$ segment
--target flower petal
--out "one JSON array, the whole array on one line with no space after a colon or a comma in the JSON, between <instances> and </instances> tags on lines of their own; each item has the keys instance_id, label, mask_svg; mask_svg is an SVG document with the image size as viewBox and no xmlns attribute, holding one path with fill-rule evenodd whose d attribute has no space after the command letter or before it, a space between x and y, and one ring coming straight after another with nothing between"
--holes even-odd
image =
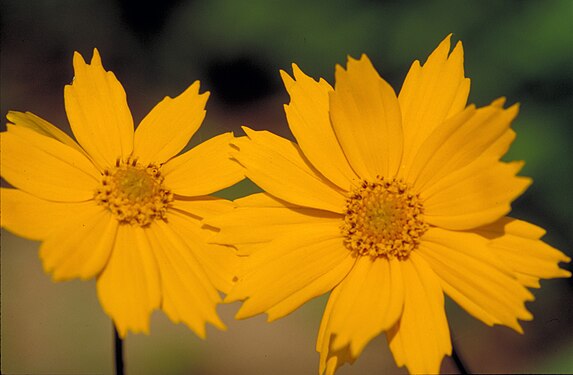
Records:
<instances>
[{"instance_id":1,"label":"flower petal","mask_svg":"<svg viewBox=\"0 0 573 375\"><path fill-rule=\"evenodd\" d=\"M205 106L210 93L199 94L200 81L196 81L176 98L166 97L152 109L150 113L144 118L135 131L133 155L143 164L153 163L162 164L180 152L199 128L206 114Z\"/></svg>"},{"instance_id":2,"label":"flower petal","mask_svg":"<svg viewBox=\"0 0 573 375\"><path fill-rule=\"evenodd\" d=\"M244 269L235 287L227 297L228 302L248 298L243 304L237 315L238 320L267 311L300 291L304 289L304 299L300 295L290 299L289 304L281 306L272 317L276 318L292 311L308 300L324 293L333 288L347 274L354 262L351 252L343 246L338 224L334 222L327 222L298 228L287 235L278 237L263 248L251 255L244 264Z\"/></svg>"},{"instance_id":3,"label":"flower petal","mask_svg":"<svg viewBox=\"0 0 573 375\"><path fill-rule=\"evenodd\" d=\"M127 103L125 91L113 73L104 70L98 50L94 49L92 60L90 64L86 64L82 56L78 52L74 53L73 62L75 75L72 84L65 87L64 94L66 111L73 133L80 144L87 152L101 169L114 165L118 158L126 158L131 154L133 147L133 119Z\"/></svg>"},{"instance_id":4,"label":"flower petal","mask_svg":"<svg viewBox=\"0 0 573 375\"><path fill-rule=\"evenodd\" d=\"M439 277L444 291L465 310L488 325L501 324L508 326L519 332L523 332L517 320L531 320L532 316L525 307L525 301L533 300L532 294L516 280L511 269L498 256L488 245L487 239L474 233L450 231L433 227L425 235L418 251Z\"/></svg>"},{"instance_id":5,"label":"flower petal","mask_svg":"<svg viewBox=\"0 0 573 375\"><path fill-rule=\"evenodd\" d=\"M230 143L233 139L233 135L229 132L214 137L200 144L189 151L170 160L161 168L165 178L165 184L176 194L188 196L196 196L209 194L230 186L243 179L245 175L240 165L230 159L229 155L232 150Z\"/></svg>"},{"instance_id":6,"label":"flower petal","mask_svg":"<svg viewBox=\"0 0 573 375\"><path fill-rule=\"evenodd\" d=\"M202 219L209 217L223 214L232 211L235 206L233 202L225 199L209 196L188 197L180 196L176 196L172 206L176 210L181 211Z\"/></svg>"},{"instance_id":7,"label":"flower petal","mask_svg":"<svg viewBox=\"0 0 573 375\"><path fill-rule=\"evenodd\" d=\"M54 281L61 281L76 278L87 280L99 274L106 264L115 241L118 228L118 222L108 211L99 206L93 204L85 207L83 211L74 216L62 221L57 229L50 233L49 237L42 243L39 254L46 272L52 274Z\"/></svg>"},{"instance_id":8,"label":"flower petal","mask_svg":"<svg viewBox=\"0 0 573 375\"><path fill-rule=\"evenodd\" d=\"M95 204L91 201L67 203L46 201L19 190L2 188L0 189L1 217L1 226L22 237L33 240L44 240L65 223L89 209Z\"/></svg>"},{"instance_id":9,"label":"flower petal","mask_svg":"<svg viewBox=\"0 0 573 375\"><path fill-rule=\"evenodd\" d=\"M349 275L336 287L340 290L334 303L333 310L330 315L328 330L333 337L330 350L340 350L349 345L351 356L355 358L359 356L367 344L375 337L395 324L401 315L404 301L404 285L399 261L395 260L378 259L374 260L368 257L359 257Z\"/></svg>"},{"instance_id":10,"label":"flower petal","mask_svg":"<svg viewBox=\"0 0 573 375\"><path fill-rule=\"evenodd\" d=\"M332 182L343 189L348 189L352 182L358 178L348 163L332 128L329 115L329 93L333 91L332 87L322 79L318 82L303 73L296 64L292 64L294 80L286 72L281 71L282 78L291 100L289 104L284 106L289 126L301 149L313 166Z\"/></svg>"},{"instance_id":11,"label":"flower petal","mask_svg":"<svg viewBox=\"0 0 573 375\"><path fill-rule=\"evenodd\" d=\"M419 61L414 61L406 77L398 97L402 114L402 118L404 137L404 165L409 166L416 152L433 130L448 118L462 111L466 104L470 87L470 80L464 77L463 56L463 48L461 42L457 43L454 49L450 55L450 41L451 35L448 35L430 55L422 68Z\"/></svg>"},{"instance_id":12,"label":"flower petal","mask_svg":"<svg viewBox=\"0 0 573 375\"><path fill-rule=\"evenodd\" d=\"M247 137L236 139L235 144L240 150L234 156L246 169L246 176L271 195L296 205L327 210L339 213L343 211L345 204L345 197L343 192L313 168L305 158L297 145L285 139L266 131L255 131L244 127Z\"/></svg>"},{"instance_id":13,"label":"flower petal","mask_svg":"<svg viewBox=\"0 0 573 375\"><path fill-rule=\"evenodd\" d=\"M398 366L406 366L411 374L434 374L439 373L441 363L444 355L451 355L451 344L448 324L445 313L443 292L439 280L427 263L414 252L410 254L409 259L400 263L404 280L404 310L400 320L387 334L389 345Z\"/></svg>"},{"instance_id":14,"label":"flower petal","mask_svg":"<svg viewBox=\"0 0 573 375\"><path fill-rule=\"evenodd\" d=\"M332 343L334 338L330 330L330 323L336 302L341 291L340 286L336 286L330 294L321 322L317 339L316 349L320 354L319 371L319 375L325 374L326 375L334 375L337 369L346 363L353 363L356 358L352 356L349 345L339 350L332 350Z\"/></svg>"},{"instance_id":15,"label":"flower petal","mask_svg":"<svg viewBox=\"0 0 573 375\"><path fill-rule=\"evenodd\" d=\"M342 219L341 215L326 211L293 206L287 207L254 207L250 206L244 207L239 206L236 210L208 219L206 223L221 230L214 239L217 243L234 245L240 248L243 244L263 243L268 242L280 235L289 233L299 227L310 226L328 221L332 221L334 225L339 224Z\"/></svg>"},{"instance_id":16,"label":"flower petal","mask_svg":"<svg viewBox=\"0 0 573 375\"><path fill-rule=\"evenodd\" d=\"M216 311L216 306L220 301L220 297L207 275L192 252L181 238L168 224L161 221L155 221L146 233L159 265L163 300L161 308L174 323L183 322L201 338L205 338L206 332L204 323L208 322L221 329L225 329L225 326L219 318ZM173 215L169 215L167 220L170 221Z\"/></svg>"},{"instance_id":17,"label":"flower petal","mask_svg":"<svg viewBox=\"0 0 573 375\"><path fill-rule=\"evenodd\" d=\"M570 262L570 258L560 251L540 240L545 232L542 228L521 220L505 217L492 224L476 229L475 232L491 240L489 247L514 271L518 281L524 286L539 288L539 279L559 278L572 276L569 271L559 268L559 262Z\"/></svg>"},{"instance_id":18,"label":"flower petal","mask_svg":"<svg viewBox=\"0 0 573 375\"><path fill-rule=\"evenodd\" d=\"M239 266L239 259L234 248L227 246L218 245L209 243L215 232L202 227L202 222L196 218L187 214L183 211L174 211L169 220L169 225L180 237L185 243L204 270L207 275L210 282L219 290L227 294L233 285L233 280Z\"/></svg>"},{"instance_id":19,"label":"flower petal","mask_svg":"<svg viewBox=\"0 0 573 375\"><path fill-rule=\"evenodd\" d=\"M367 56L363 55L359 61L349 58L346 72L340 65L336 69L336 83L334 92L330 92L330 112L332 125L345 155L356 173L362 178L372 180L377 176L394 177L399 169L402 156L403 139L400 107L394 89L378 75Z\"/></svg>"},{"instance_id":20,"label":"flower petal","mask_svg":"<svg viewBox=\"0 0 573 375\"><path fill-rule=\"evenodd\" d=\"M487 159L496 162L506 152L513 137L510 127L511 122L517 114L518 106L513 106L505 110L493 104L476 110L470 106L464 111L448 120L440 126L427 138L418 151L407 172L406 180L419 191L429 188L449 174L453 173L479 159Z\"/></svg>"},{"instance_id":21,"label":"flower petal","mask_svg":"<svg viewBox=\"0 0 573 375\"><path fill-rule=\"evenodd\" d=\"M9 111L7 117L10 122L17 126L25 127L33 130L42 135L50 137L55 139L77 150L89 158L89 157L76 141L71 138L64 132L52 124L30 112L25 112L25 113L14 111Z\"/></svg>"},{"instance_id":22,"label":"flower petal","mask_svg":"<svg viewBox=\"0 0 573 375\"><path fill-rule=\"evenodd\" d=\"M130 225L121 225L118 229L116 241L108 263L97 281L97 291L100 302L105 312L111 316L121 337L125 338L128 331L149 333L149 320L151 312L159 307L161 299L160 288L160 283L156 259L153 254L153 250L144 233L147 229Z\"/></svg>"},{"instance_id":23,"label":"flower petal","mask_svg":"<svg viewBox=\"0 0 573 375\"><path fill-rule=\"evenodd\" d=\"M429 191L423 191L420 195L424 202L424 220L430 224L444 228L458 230L475 228L495 221L506 215L511 209L510 205L513 200L524 192L531 183L531 179L515 176L524 164L520 162L506 163L498 162L492 163L486 160L479 160L471 165L453 173L436 184Z\"/></svg>"},{"instance_id":24,"label":"flower petal","mask_svg":"<svg viewBox=\"0 0 573 375\"><path fill-rule=\"evenodd\" d=\"M83 201L92 199L99 180L100 174L89 160L76 150L55 139L44 136L28 128L8 124L8 131L0 134L2 152L1 155L2 175L10 184L31 194L43 199L68 202Z\"/></svg>"}]
</instances>

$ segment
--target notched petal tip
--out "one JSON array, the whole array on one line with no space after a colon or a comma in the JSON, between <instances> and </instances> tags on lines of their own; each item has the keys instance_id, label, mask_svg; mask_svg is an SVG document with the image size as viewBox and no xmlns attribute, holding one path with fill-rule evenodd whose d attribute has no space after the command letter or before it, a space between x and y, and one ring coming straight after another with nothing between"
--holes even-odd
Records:
<instances>
[{"instance_id":1,"label":"notched petal tip","mask_svg":"<svg viewBox=\"0 0 573 375\"><path fill-rule=\"evenodd\" d=\"M98 49L94 47L91 62L90 64L93 65L100 66L103 68L101 57L101 56Z\"/></svg>"},{"instance_id":2,"label":"notched petal tip","mask_svg":"<svg viewBox=\"0 0 573 375\"><path fill-rule=\"evenodd\" d=\"M73 58L73 64L74 70L76 73L77 76L77 70L78 70L85 67L87 64L80 52L76 51L74 51Z\"/></svg>"}]
</instances>

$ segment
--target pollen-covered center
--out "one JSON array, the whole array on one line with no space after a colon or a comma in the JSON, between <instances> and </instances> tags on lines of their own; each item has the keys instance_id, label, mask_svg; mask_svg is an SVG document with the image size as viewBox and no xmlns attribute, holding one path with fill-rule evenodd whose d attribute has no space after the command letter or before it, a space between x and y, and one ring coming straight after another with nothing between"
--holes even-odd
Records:
<instances>
[{"instance_id":1,"label":"pollen-covered center","mask_svg":"<svg viewBox=\"0 0 573 375\"><path fill-rule=\"evenodd\" d=\"M102 177L101 186L96 190L94 198L99 205L103 205L112 212L120 223L127 224L136 224L142 226L147 226L154 220L158 219L165 220L168 207L173 200L173 195L170 190L163 186L163 179L158 166L151 164L144 166L140 164L135 160L129 159L125 161L117 161L115 167L104 170Z\"/></svg>"},{"instance_id":2,"label":"pollen-covered center","mask_svg":"<svg viewBox=\"0 0 573 375\"><path fill-rule=\"evenodd\" d=\"M429 226L422 221L423 207L418 195L411 193L407 185L398 180L386 180L380 176L374 181L363 181L361 185L350 192L347 200L344 221L341 229L344 236L344 245L358 256L364 256L406 259L412 251L418 247L421 237L426 231Z\"/></svg>"}]
</instances>

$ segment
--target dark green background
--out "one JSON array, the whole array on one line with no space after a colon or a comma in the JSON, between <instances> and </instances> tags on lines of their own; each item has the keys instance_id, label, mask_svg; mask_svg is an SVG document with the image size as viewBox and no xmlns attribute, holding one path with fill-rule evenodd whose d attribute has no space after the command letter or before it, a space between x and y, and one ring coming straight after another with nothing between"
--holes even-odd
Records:
<instances>
[{"instance_id":1,"label":"dark green background","mask_svg":"<svg viewBox=\"0 0 573 375\"><path fill-rule=\"evenodd\" d=\"M521 102L521 111L513 126L519 135L506 159L527 161L522 174L534 177L535 183L514 205L514 214L547 228L546 241L571 255L573 240L573 162L573 1L315 1L164 1L152 7L137 1L65 0L4 0L0 3L1 47L1 116L9 110L31 111L69 131L63 105L63 86L72 80L72 54L76 49L89 59L94 46L100 50L106 68L113 71L125 87L136 124L164 95L175 96L197 79L211 92L206 120L194 143L245 124L290 136L281 105L289 101L280 81L279 69L289 70L294 61L307 73L333 82L334 64L344 64L347 57L368 53L382 76L398 90L413 59L424 59L448 33L465 44L466 74L473 80L470 101L483 106L499 96L506 96L509 103ZM53 284L43 272L37 254L38 243L22 240L2 230L1 368L3 373L95 374L112 372L111 324L97 303L94 281ZM207 342L199 340L188 328L170 323L161 312L153 315L150 335L129 335L126 341L127 374L315 374L319 362L313 346L325 300L319 298L281 321L266 325L263 317L237 322L232 318L238 304L219 308L229 327L227 333L209 329ZM524 337L502 327L489 328L452 306L447 306L454 340L460 354L474 372L573 372L573 290L571 280L544 281L542 290L535 291L537 302L527 304L537 318L524 324ZM342 368L338 374L381 374L398 372L382 337L373 341L355 365ZM255 191L251 185L244 184L223 194L230 198ZM453 370L447 359L442 370Z\"/></svg>"}]
</instances>

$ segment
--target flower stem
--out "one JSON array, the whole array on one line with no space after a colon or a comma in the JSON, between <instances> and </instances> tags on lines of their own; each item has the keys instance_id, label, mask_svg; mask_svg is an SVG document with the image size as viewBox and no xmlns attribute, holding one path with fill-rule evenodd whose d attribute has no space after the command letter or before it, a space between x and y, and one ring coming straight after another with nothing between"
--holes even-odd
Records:
<instances>
[{"instance_id":1,"label":"flower stem","mask_svg":"<svg viewBox=\"0 0 573 375\"><path fill-rule=\"evenodd\" d=\"M465 375L471 374L466 366L458 355L454 345L452 343L452 358L460 374Z\"/></svg>"},{"instance_id":2,"label":"flower stem","mask_svg":"<svg viewBox=\"0 0 573 375\"><path fill-rule=\"evenodd\" d=\"M124 375L123 346L123 341L120 337L116 327L114 323L113 327L114 331L114 341L115 363L115 371L116 375Z\"/></svg>"}]
</instances>

